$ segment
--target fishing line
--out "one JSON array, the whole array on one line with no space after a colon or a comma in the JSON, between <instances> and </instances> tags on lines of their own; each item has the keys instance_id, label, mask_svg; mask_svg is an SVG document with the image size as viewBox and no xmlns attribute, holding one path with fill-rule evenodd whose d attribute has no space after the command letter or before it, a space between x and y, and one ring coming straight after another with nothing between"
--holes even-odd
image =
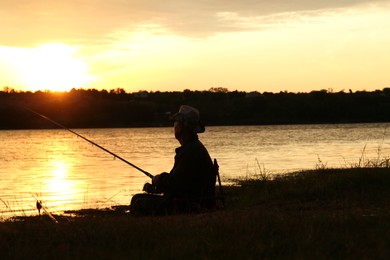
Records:
<instances>
[{"instance_id":1,"label":"fishing line","mask_svg":"<svg viewBox=\"0 0 390 260\"><path fill-rule=\"evenodd\" d=\"M116 158L117 158L145 174L147 176L151 178L153 178L153 175L150 173L144 170L133 164L121 157L103 147L96 143L79 134L76 132L61 124L38 112L28 107L25 107L25 109L43 118L60 127L72 133L86 141L97 147L110 154Z\"/></svg>"}]
</instances>

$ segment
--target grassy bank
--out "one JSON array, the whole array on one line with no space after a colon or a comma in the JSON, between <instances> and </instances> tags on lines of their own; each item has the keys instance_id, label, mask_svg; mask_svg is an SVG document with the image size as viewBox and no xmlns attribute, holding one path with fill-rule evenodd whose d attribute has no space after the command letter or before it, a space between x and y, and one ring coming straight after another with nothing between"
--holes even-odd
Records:
<instances>
[{"instance_id":1,"label":"grassy bank","mask_svg":"<svg viewBox=\"0 0 390 260\"><path fill-rule=\"evenodd\" d=\"M9 221L0 223L0 259L55 258L80 259L85 257L103 259L258 259L266 258L277 259L331 259L335 258L362 259L386 259L390 257L390 170L386 168L322 169L289 174L271 179L262 177L246 180L240 180L237 186L225 188L227 209L205 214L161 217L133 218L125 214L99 214L80 217L58 217L59 223L55 223L49 218L32 217L18 221Z\"/></svg>"}]
</instances>

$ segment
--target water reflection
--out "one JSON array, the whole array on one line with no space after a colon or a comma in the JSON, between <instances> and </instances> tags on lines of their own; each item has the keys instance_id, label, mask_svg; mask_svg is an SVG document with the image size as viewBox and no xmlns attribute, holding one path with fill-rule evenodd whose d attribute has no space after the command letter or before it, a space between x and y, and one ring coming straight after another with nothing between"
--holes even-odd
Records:
<instances>
[{"instance_id":1,"label":"water reflection","mask_svg":"<svg viewBox=\"0 0 390 260\"><path fill-rule=\"evenodd\" d=\"M114 160L112 156L66 131L61 130L38 130L0 131L0 160L2 164L0 171L0 219L7 214L38 214L35 205L37 199L42 200L50 212L91 207L105 207L115 204L128 204L133 194L140 192L144 183L151 180L137 170L118 160ZM390 153L390 144L385 130L390 124L358 124L350 125L265 126L210 127L200 137L209 150L211 156L218 159L222 181L228 181L232 178L241 177L259 170L259 165L269 172L280 172L303 169L313 169L320 159L329 167L344 167L359 160L363 155L367 158L388 157ZM170 170L173 164L174 149L179 145L172 135L172 128L140 128L138 129L78 129L77 132L152 174L156 174Z\"/></svg>"},{"instance_id":2,"label":"water reflection","mask_svg":"<svg viewBox=\"0 0 390 260\"><path fill-rule=\"evenodd\" d=\"M65 178L67 178L68 170L68 165L63 162L59 161L53 161L52 164L54 168L52 173L52 177L51 178L47 180L47 186L51 192L55 192L60 193L68 192L71 190L72 186L70 182Z\"/></svg>"},{"instance_id":3,"label":"water reflection","mask_svg":"<svg viewBox=\"0 0 390 260\"><path fill-rule=\"evenodd\" d=\"M42 202L46 210L52 213L60 212L65 208L69 207L69 204L74 203L80 199L78 197L77 184L81 181L76 178L71 178L71 174L72 164L66 155L61 156L59 152L67 150L67 146L62 145L58 147L51 147L58 151L52 154L54 158L47 162L40 163L39 168L32 177L29 189L35 201L30 202L33 206L37 200Z\"/></svg>"},{"instance_id":4,"label":"water reflection","mask_svg":"<svg viewBox=\"0 0 390 260\"><path fill-rule=\"evenodd\" d=\"M69 173L70 164L63 161L52 161L49 169L49 173L43 181L43 185L42 189L44 197L50 197L48 207L61 206L67 202L74 201L78 201L79 199L77 196L78 193L76 187L76 183L75 179L70 179L68 175Z\"/></svg>"}]
</instances>

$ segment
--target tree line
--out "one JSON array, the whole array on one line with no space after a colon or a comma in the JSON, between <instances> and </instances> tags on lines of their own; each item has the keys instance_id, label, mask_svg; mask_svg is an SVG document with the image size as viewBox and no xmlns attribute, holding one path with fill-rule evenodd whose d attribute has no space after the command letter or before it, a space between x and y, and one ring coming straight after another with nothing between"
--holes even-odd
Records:
<instances>
[{"instance_id":1,"label":"tree line","mask_svg":"<svg viewBox=\"0 0 390 260\"><path fill-rule=\"evenodd\" d=\"M248 125L346 123L379 122L390 122L390 88L370 92L366 91L351 92L333 92L329 90L312 91L307 93L280 92L276 93L266 92L262 93L258 92L230 91L224 88L215 88L205 91L193 91L189 90L165 92L158 91L154 92L143 91L128 93L122 89L105 90L87 89L73 89L68 92L53 92L47 91L27 92L15 91L6 87L0 93L0 129L31 129L54 128L58 127L26 110L26 106L70 128L146 127L170 126L169 116L176 112L182 104L192 105L200 110L202 121L207 125Z\"/></svg>"}]
</instances>

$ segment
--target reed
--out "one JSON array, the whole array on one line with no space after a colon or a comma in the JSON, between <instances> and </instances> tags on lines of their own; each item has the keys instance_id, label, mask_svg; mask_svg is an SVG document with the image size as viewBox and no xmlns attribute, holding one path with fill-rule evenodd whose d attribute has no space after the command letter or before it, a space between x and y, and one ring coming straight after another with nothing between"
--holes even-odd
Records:
<instances>
[{"instance_id":1,"label":"reed","mask_svg":"<svg viewBox=\"0 0 390 260\"><path fill-rule=\"evenodd\" d=\"M28 210L23 207L22 205L23 203L21 202L23 199L19 197L15 196L14 197L11 201L0 198L0 201L3 206L4 207L0 207L0 221L1 219L5 220L13 216L15 217L18 216L26 216Z\"/></svg>"}]
</instances>

